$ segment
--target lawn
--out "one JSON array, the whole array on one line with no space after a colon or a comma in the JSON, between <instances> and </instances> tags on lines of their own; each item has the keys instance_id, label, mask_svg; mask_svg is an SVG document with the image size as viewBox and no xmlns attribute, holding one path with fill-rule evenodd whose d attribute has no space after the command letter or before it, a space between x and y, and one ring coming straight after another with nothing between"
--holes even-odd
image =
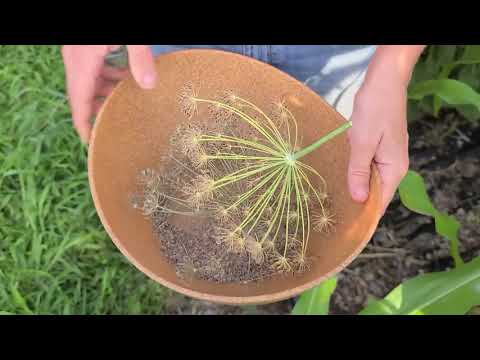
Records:
<instances>
[{"instance_id":1,"label":"lawn","mask_svg":"<svg viewBox=\"0 0 480 360\"><path fill-rule=\"evenodd\" d=\"M114 246L104 231L98 218L90 194L87 175L86 150L74 132L65 92L64 70L59 46L8 46L0 45L0 314L160 314L165 311L165 301L168 291L145 276L131 265Z\"/></svg>"}]
</instances>

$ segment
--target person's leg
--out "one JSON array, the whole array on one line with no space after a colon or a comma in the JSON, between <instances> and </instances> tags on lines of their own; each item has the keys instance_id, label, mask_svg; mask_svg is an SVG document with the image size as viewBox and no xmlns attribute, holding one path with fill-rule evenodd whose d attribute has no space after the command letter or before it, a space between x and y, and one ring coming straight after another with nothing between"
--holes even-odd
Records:
<instances>
[{"instance_id":1,"label":"person's leg","mask_svg":"<svg viewBox=\"0 0 480 360\"><path fill-rule=\"evenodd\" d=\"M303 82L318 94L346 118L350 118L353 108L353 104L355 95L362 83L369 63L375 51L375 46L351 45L317 45L313 46L274 46L274 54L272 64Z\"/></svg>"},{"instance_id":2,"label":"person's leg","mask_svg":"<svg viewBox=\"0 0 480 360\"><path fill-rule=\"evenodd\" d=\"M152 45L152 49L155 55L173 51L191 48L211 48L238 53L270 64L289 74L298 80L303 82L321 96L346 118L350 118L353 108L353 104L355 95L361 85L370 60L375 51L375 46L368 45L245 45Z\"/></svg>"},{"instance_id":3,"label":"person's leg","mask_svg":"<svg viewBox=\"0 0 480 360\"><path fill-rule=\"evenodd\" d=\"M170 52L188 49L214 49L232 52L241 54L245 54L245 45L153 45L151 46L154 56L157 56L161 54Z\"/></svg>"}]
</instances>

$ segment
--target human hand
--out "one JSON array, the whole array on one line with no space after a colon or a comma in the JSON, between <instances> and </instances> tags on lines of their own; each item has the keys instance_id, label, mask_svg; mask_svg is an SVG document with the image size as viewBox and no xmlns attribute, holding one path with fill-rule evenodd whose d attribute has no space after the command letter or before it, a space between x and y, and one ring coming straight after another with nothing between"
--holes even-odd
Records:
<instances>
[{"instance_id":1,"label":"human hand","mask_svg":"<svg viewBox=\"0 0 480 360\"><path fill-rule=\"evenodd\" d=\"M111 52L119 49L121 45L63 45L62 52L66 73L67 91L72 112L74 126L83 142L88 143L90 137L91 127L90 121L92 116L97 114L103 104L104 98L109 95L117 83L128 75L128 69L118 69L105 63L105 56ZM154 58L148 45L128 45L129 65L133 76L142 89L150 89L155 86L156 76Z\"/></svg>"},{"instance_id":2,"label":"human hand","mask_svg":"<svg viewBox=\"0 0 480 360\"><path fill-rule=\"evenodd\" d=\"M407 89L409 78L398 72L390 66L377 66L377 67L368 74L355 99L353 112L351 117L353 125L348 134L351 147L351 151L348 175L349 188L352 198L358 202L364 202L368 198L372 161L376 164L380 176L382 188L382 215L394 196L398 186L408 170L409 166L407 119Z\"/></svg>"}]
</instances>

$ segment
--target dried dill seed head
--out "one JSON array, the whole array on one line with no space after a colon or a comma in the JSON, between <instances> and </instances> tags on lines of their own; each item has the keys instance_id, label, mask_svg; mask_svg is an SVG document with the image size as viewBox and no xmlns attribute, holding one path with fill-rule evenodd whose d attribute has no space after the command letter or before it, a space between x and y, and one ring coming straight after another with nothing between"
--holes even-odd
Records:
<instances>
[{"instance_id":1,"label":"dried dill seed head","mask_svg":"<svg viewBox=\"0 0 480 360\"><path fill-rule=\"evenodd\" d=\"M319 193L318 191L318 195L319 199L322 203L326 202L329 198L328 194L324 191L320 191Z\"/></svg>"},{"instance_id":2,"label":"dried dill seed head","mask_svg":"<svg viewBox=\"0 0 480 360\"><path fill-rule=\"evenodd\" d=\"M265 258L266 249L264 248L262 243L253 237L252 236L248 236L245 246L247 252L251 257L257 264L261 264L264 262Z\"/></svg>"},{"instance_id":3,"label":"dried dill seed head","mask_svg":"<svg viewBox=\"0 0 480 360\"><path fill-rule=\"evenodd\" d=\"M298 212L296 211L291 211L288 216L288 219L291 225L292 223L294 224L298 219Z\"/></svg>"},{"instance_id":4,"label":"dried dill seed head","mask_svg":"<svg viewBox=\"0 0 480 360\"><path fill-rule=\"evenodd\" d=\"M315 195L310 194L312 193L306 192L302 194L301 195L303 201L307 206L311 206L315 203L314 202L316 199Z\"/></svg>"},{"instance_id":5,"label":"dried dill seed head","mask_svg":"<svg viewBox=\"0 0 480 360\"><path fill-rule=\"evenodd\" d=\"M220 203L214 203L213 205L213 209L216 219L221 223L230 223L235 214L235 213L234 209L232 209L225 205Z\"/></svg>"},{"instance_id":6,"label":"dried dill seed head","mask_svg":"<svg viewBox=\"0 0 480 360\"><path fill-rule=\"evenodd\" d=\"M138 176L138 181L142 184L149 185L153 184L156 180L158 176L158 174L152 169L148 168L140 171L140 173Z\"/></svg>"},{"instance_id":7,"label":"dried dill seed head","mask_svg":"<svg viewBox=\"0 0 480 360\"><path fill-rule=\"evenodd\" d=\"M328 233L332 230L335 223L334 219L334 215L329 213L326 209L321 213L316 212L312 215L312 219L313 229L317 232L321 232Z\"/></svg>"},{"instance_id":8,"label":"dried dill seed head","mask_svg":"<svg viewBox=\"0 0 480 360\"><path fill-rule=\"evenodd\" d=\"M302 248L303 242L301 241L297 238L293 236L289 236L287 242L287 249L292 250L297 250Z\"/></svg>"},{"instance_id":9,"label":"dried dill seed head","mask_svg":"<svg viewBox=\"0 0 480 360\"><path fill-rule=\"evenodd\" d=\"M197 153L200 149L202 133L201 129L197 127L189 127L184 131L182 135L179 139L178 145L179 149L183 154L188 156L193 153Z\"/></svg>"},{"instance_id":10,"label":"dried dill seed head","mask_svg":"<svg viewBox=\"0 0 480 360\"><path fill-rule=\"evenodd\" d=\"M287 109L286 101L284 100L279 100L281 101L277 101L273 102L272 107L272 116L280 126L284 126L284 125L288 124L289 118L289 113Z\"/></svg>"},{"instance_id":11,"label":"dried dill seed head","mask_svg":"<svg viewBox=\"0 0 480 360\"><path fill-rule=\"evenodd\" d=\"M223 244L231 251L233 251L236 240L239 236L239 234L235 231L233 227L224 227L226 228L221 228L217 229L217 234L213 236L215 240L218 245Z\"/></svg>"},{"instance_id":12,"label":"dried dill seed head","mask_svg":"<svg viewBox=\"0 0 480 360\"><path fill-rule=\"evenodd\" d=\"M247 239L243 234L240 234L239 236L235 238L233 245L233 252L240 254L244 253L246 251L246 247Z\"/></svg>"},{"instance_id":13,"label":"dried dill seed head","mask_svg":"<svg viewBox=\"0 0 480 360\"><path fill-rule=\"evenodd\" d=\"M272 237L267 236L263 241L263 246L266 251L273 251L275 250L275 246L274 241L270 238ZM262 238L263 240L263 235Z\"/></svg>"},{"instance_id":14,"label":"dried dill seed head","mask_svg":"<svg viewBox=\"0 0 480 360\"><path fill-rule=\"evenodd\" d=\"M214 191L214 180L207 175L202 174L196 177L192 183L184 185L182 191L186 196L186 200L189 205L193 208L198 209L204 205L209 201L213 199Z\"/></svg>"},{"instance_id":15,"label":"dried dill seed head","mask_svg":"<svg viewBox=\"0 0 480 360\"><path fill-rule=\"evenodd\" d=\"M274 225L274 220L271 218L267 218L263 220L262 219L261 224L268 229L269 228Z\"/></svg>"},{"instance_id":16,"label":"dried dill seed head","mask_svg":"<svg viewBox=\"0 0 480 360\"><path fill-rule=\"evenodd\" d=\"M179 101L181 111L190 119L197 113L198 109L198 105L196 99L198 96L198 91L196 91L192 83L188 83L180 90L178 98L178 103Z\"/></svg>"},{"instance_id":17,"label":"dried dill seed head","mask_svg":"<svg viewBox=\"0 0 480 360\"><path fill-rule=\"evenodd\" d=\"M224 103L230 106L235 107L241 107L241 102L240 98L234 91L230 90L226 90L221 93L219 97L219 100Z\"/></svg>"},{"instance_id":18,"label":"dried dill seed head","mask_svg":"<svg viewBox=\"0 0 480 360\"><path fill-rule=\"evenodd\" d=\"M157 177L155 181L145 186L144 191L143 199L143 203L140 207L142 210L145 216L150 216L161 207L165 200L165 195L162 191L161 186L161 178Z\"/></svg>"},{"instance_id":19,"label":"dried dill seed head","mask_svg":"<svg viewBox=\"0 0 480 360\"><path fill-rule=\"evenodd\" d=\"M226 109L219 104L210 104L209 107L209 113L212 118L221 123L228 122L232 120L233 116L234 116L230 110Z\"/></svg>"},{"instance_id":20,"label":"dried dill seed head","mask_svg":"<svg viewBox=\"0 0 480 360\"><path fill-rule=\"evenodd\" d=\"M301 251L296 251L293 257L293 262L295 271L299 273L302 273L310 269L311 265L311 259L306 256L305 252Z\"/></svg>"},{"instance_id":21,"label":"dried dill seed head","mask_svg":"<svg viewBox=\"0 0 480 360\"><path fill-rule=\"evenodd\" d=\"M277 253L275 256L274 261L272 265L273 268L280 273L284 273L291 272L292 270L292 263L287 257L287 256L280 254Z\"/></svg>"},{"instance_id":22,"label":"dried dill seed head","mask_svg":"<svg viewBox=\"0 0 480 360\"><path fill-rule=\"evenodd\" d=\"M272 206L270 205L268 205L265 209L265 214L266 216L270 216L273 215L274 211Z\"/></svg>"},{"instance_id":23,"label":"dried dill seed head","mask_svg":"<svg viewBox=\"0 0 480 360\"><path fill-rule=\"evenodd\" d=\"M142 198L139 194L135 194L130 196L130 202L131 206L135 209L141 209L143 205L142 204Z\"/></svg>"},{"instance_id":24,"label":"dried dill seed head","mask_svg":"<svg viewBox=\"0 0 480 360\"><path fill-rule=\"evenodd\" d=\"M178 128L172 142L179 164L173 167L178 170L168 187L173 190L168 199L169 205L173 196L180 195L179 203L190 211L200 211L211 215L216 228L214 238L217 244L222 244L232 252L247 254L255 263L270 266L278 272L306 271L309 262L305 255L309 232L308 223L317 231L328 232L334 227L333 215L326 211L324 204L328 199L326 192L318 191L316 182L307 180L316 173L325 185L323 178L311 167L291 160L292 151L300 150L296 119L283 100L274 103L272 113L265 113L253 104L230 91L225 92L215 99L201 98L190 83L180 91L179 100L181 110L190 118L200 110L206 117L187 122ZM148 202L147 210L156 209L153 196ZM233 121L226 125L234 117L241 125L235 127ZM216 263L212 261L208 269L215 271ZM204 110L210 110L210 119ZM313 208L322 210L316 213Z\"/></svg>"},{"instance_id":25,"label":"dried dill seed head","mask_svg":"<svg viewBox=\"0 0 480 360\"><path fill-rule=\"evenodd\" d=\"M192 151L190 154L189 158L193 166L198 169L199 168L206 168L209 162L209 157L208 155L203 148L199 147L196 151Z\"/></svg>"}]
</instances>

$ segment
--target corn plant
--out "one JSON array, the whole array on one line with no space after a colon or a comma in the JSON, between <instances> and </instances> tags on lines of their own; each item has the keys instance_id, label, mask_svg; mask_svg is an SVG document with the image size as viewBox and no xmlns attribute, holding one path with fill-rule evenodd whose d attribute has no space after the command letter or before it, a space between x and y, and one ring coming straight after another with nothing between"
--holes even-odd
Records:
<instances>
[{"instance_id":1,"label":"corn plant","mask_svg":"<svg viewBox=\"0 0 480 360\"><path fill-rule=\"evenodd\" d=\"M410 84L408 94L410 100L409 105L409 119L414 120L421 114L428 114L438 117L440 109L444 107L454 108L470 121L477 121L480 117L480 45L431 45L425 51L416 66Z\"/></svg>"},{"instance_id":2,"label":"corn plant","mask_svg":"<svg viewBox=\"0 0 480 360\"><path fill-rule=\"evenodd\" d=\"M467 313L475 306L480 305L480 256L467 263L463 262L459 252L458 232L460 225L454 217L440 212L435 208L428 196L423 179L420 174L410 170L403 180L399 188L400 197L403 204L409 209L417 213L433 217L435 221L435 226L438 233L450 240L450 252L455 264L455 268L451 270L418 275L404 282L391 291L385 298L371 301L359 314L367 315L462 315ZM317 287L302 294L292 313L299 315L318 314L327 315L329 310L329 303L336 286L336 280L333 278L326 281Z\"/></svg>"}]
</instances>

